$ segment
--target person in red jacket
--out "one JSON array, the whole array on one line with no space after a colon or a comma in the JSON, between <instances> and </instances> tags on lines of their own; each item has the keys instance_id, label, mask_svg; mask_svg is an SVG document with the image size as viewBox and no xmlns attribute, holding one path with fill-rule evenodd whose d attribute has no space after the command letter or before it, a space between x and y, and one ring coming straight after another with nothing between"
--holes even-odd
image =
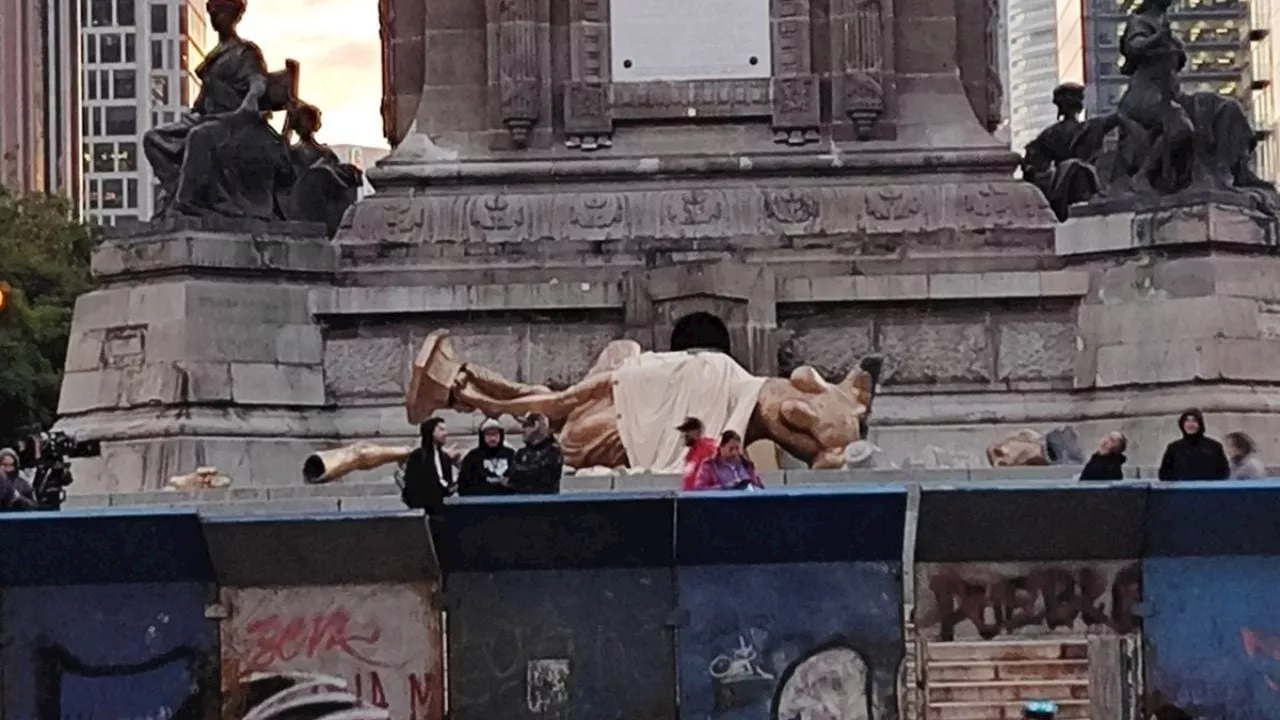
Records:
<instances>
[{"instance_id":1,"label":"person in red jacket","mask_svg":"<svg viewBox=\"0 0 1280 720\"><path fill-rule=\"evenodd\" d=\"M703 423L695 417L687 417L676 429L683 434L688 449L684 457L683 490L688 491L695 489L697 479L698 469L702 462L715 456L717 451L717 444L714 439L705 436Z\"/></svg>"}]
</instances>

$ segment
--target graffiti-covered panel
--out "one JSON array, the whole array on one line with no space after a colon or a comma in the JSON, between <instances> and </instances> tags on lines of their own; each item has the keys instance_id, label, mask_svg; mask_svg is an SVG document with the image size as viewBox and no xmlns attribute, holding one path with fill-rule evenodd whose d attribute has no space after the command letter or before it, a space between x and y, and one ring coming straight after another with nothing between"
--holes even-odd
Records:
<instances>
[{"instance_id":1,"label":"graffiti-covered panel","mask_svg":"<svg viewBox=\"0 0 1280 720\"><path fill-rule=\"evenodd\" d=\"M801 563L785 565L719 566L682 567L677 570L679 606L688 613L677 635L681 717L685 719L754 720L794 720L798 718L840 718L844 720L877 720L897 717L896 702L897 675L902 657L900 565L889 563Z\"/></svg>"},{"instance_id":2,"label":"graffiti-covered panel","mask_svg":"<svg viewBox=\"0 0 1280 720\"><path fill-rule=\"evenodd\" d=\"M3 668L0 702L5 720L85 720L89 719L201 717L196 708L216 694L216 654L213 629L203 615L209 589L199 582L17 588L6 589L0 597L0 626L4 632L0 648L0 662Z\"/></svg>"},{"instance_id":3,"label":"graffiti-covered panel","mask_svg":"<svg viewBox=\"0 0 1280 720\"><path fill-rule=\"evenodd\" d=\"M916 566L916 613L918 632L923 639L942 641L1083 634L1092 627L1107 626L1119 633L1137 631L1141 621L1134 608L1142 599L1142 571L1139 561L1128 561L981 563L923 563Z\"/></svg>"},{"instance_id":4,"label":"graffiti-covered panel","mask_svg":"<svg viewBox=\"0 0 1280 720\"><path fill-rule=\"evenodd\" d=\"M674 598L671 569L635 569L508 571L496 573L459 573L448 578L448 594L451 604L448 616L451 716L456 720L510 720L515 718L664 720L675 717L672 631L668 626Z\"/></svg>"},{"instance_id":5,"label":"graffiti-covered panel","mask_svg":"<svg viewBox=\"0 0 1280 720\"><path fill-rule=\"evenodd\" d=\"M1203 720L1274 720L1280 717L1280 614L1277 610L1277 590L1280 586L1280 560L1273 556L1219 557L1150 558L1144 561L1144 572L1151 613L1145 625L1149 690Z\"/></svg>"},{"instance_id":6,"label":"graffiti-covered panel","mask_svg":"<svg viewBox=\"0 0 1280 720\"><path fill-rule=\"evenodd\" d=\"M222 624L222 681L228 699L232 697L239 680L254 672L303 672L328 674L345 680L350 690L367 704L387 709L395 720L433 720L443 715L443 683L441 675L441 644L438 613L431 606L429 585L382 584L314 587L223 589L223 601L230 615Z\"/></svg>"}]
</instances>

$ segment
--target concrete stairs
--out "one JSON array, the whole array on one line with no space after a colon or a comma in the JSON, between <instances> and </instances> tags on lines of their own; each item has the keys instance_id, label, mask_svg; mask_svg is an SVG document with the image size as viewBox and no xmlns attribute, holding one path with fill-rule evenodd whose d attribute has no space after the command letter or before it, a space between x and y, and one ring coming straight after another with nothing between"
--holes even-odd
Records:
<instances>
[{"instance_id":1,"label":"concrete stairs","mask_svg":"<svg viewBox=\"0 0 1280 720\"><path fill-rule=\"evenodd\" d=\"M1022 716L1022 704L1029 700L1050 700L1058 703L1060 720L1089 720L1090 712L1088 643L1082 638L1065 640L934 642L926 644L925 685L926 719L931 720L1019 720Z\"/></svg>"}]
</instances>

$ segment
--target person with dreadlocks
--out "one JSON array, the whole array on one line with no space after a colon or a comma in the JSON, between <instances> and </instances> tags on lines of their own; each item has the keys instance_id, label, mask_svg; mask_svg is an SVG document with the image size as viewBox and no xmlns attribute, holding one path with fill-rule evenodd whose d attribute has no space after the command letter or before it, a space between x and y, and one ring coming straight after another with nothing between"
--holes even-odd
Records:
<instances>
[{"instance_id":1,"label":"person with dreadlocks","mask_svg":"<svg viewBox=\"0 0 1280 720\"><path fill-rule=\"evenodd\" d=\"M144 135L144 150L166 195L161 214L200 216L216 215L271 220L278 216L274 189L283 180L291 177L292 167L286 145L267 121L266 112L292 100L269 92L269 75L261 49L237 35L237 27L246 9L246 0L208 0L206 7L210 24L218 36L218 45L210 51L195 71L202 85L190 112L181 114L176 122L153 128Z\"/></svg>"}]
</instances>

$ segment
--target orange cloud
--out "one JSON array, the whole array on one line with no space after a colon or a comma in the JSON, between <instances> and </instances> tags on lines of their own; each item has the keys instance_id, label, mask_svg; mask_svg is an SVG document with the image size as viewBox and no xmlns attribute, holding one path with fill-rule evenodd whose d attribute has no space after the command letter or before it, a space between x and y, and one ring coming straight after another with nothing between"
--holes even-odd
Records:
<instances>
[{"instance_id":1,"label":"orange cloud","mask_svg":"<svg viewBox=\"0 0 1280 720\"><path fill-rule=\"evenodd\" d=\"M323 111L324 120L320 138L328 144L350 144L385 147L387 143L381 134L381 62L377 0L251 0L239 32L260 46L271 69L282 67L286 59L296 59L301 65L300 96Z\"/></svg>"}]
</instances>

